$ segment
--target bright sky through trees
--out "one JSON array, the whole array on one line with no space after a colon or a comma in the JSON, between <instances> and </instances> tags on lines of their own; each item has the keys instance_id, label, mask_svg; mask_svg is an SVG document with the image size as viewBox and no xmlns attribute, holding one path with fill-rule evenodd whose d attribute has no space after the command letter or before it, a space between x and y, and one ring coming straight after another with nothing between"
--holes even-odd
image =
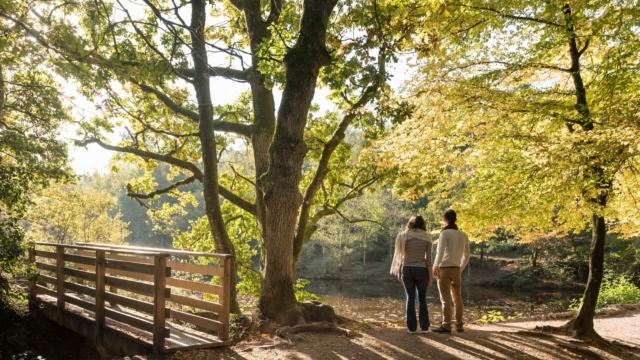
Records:
<instances>
[{"instance_id":1,"label":"bright sky through trees","mask_svg":"<svg viewBox=\"0 0 640 360\"><path fill-rule=\"evenodd\" d=\"M69 144L69 154L71 166L77 174L104 173L109 172L109 165L114 153L94 144L90 144L85 147L78 147L72 144L76 137L74 128L67 128L63 133ZM248 85L222 78L211 78L212 99L215 105L229 104L233 103L243 91L248 89ZM393 88L398 89L411 77L409 64L415 62L414 55L405 55L403 61L394 66L390 66L389 72L392 76L390 84ZM316 91L314 102L322 111L330 110L331 104L327 99L328 89L321 88ZM95 105L87 101L78 100L75 115L80 117L95 113ZM74 97L78 96L74 85L70 83L65 88L65 94ZM110 139L112 143L117 143L122 137L124 129L111 134ZM280 102L281 91L275 91L276 105Z\"/></svg>"}]
</instances>

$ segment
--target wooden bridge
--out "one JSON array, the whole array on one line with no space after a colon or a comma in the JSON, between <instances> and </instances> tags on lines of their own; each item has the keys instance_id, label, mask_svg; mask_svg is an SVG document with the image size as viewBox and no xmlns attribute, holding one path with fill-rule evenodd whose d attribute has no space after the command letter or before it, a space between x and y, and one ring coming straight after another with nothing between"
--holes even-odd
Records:
<instances>
[{"instance_id":1,"label":"wooden bridge","mask_svg":"<svg viewBox=\"0 0 640 360\"><path fill-rule=\"evenodd\" d=\"M30 283L30 300L33 308L47 317L95 341L98 349L122 355L149 354L159 357L166 353L192 348L207 348L227 345L229 334L230 280L229 263L231 255L185 251L168 249L85 243L67 245L39 242L29 249L29 261L35 264L38 274Z\"/></svg>"}]
</instances>

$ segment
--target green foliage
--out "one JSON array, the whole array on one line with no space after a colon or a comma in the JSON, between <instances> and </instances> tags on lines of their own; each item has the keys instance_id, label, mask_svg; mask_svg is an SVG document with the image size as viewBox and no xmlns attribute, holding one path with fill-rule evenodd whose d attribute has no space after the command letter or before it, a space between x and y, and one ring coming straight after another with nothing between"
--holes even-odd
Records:
<instances>
[{"instance_id":1,"label":"green foliage","mask_svg":"<svg viewBox=\"0 0 640 360\"><path fill-rule=\"evenodd\" d=\"M502 228L497 228L493 234L487 239L486 244L486 252L494 254L510 252L517 250L521 246L520 239L516 236L508 231Z\"/></svg>"},{"instance_id":2,"label":"green foliage","mask_svg":"<svg viewBox=\"0 0 640 360\"><path fill-rule=\"evenodd\" d=\"M238 217L232 223L228 224L231 238L234 246L237 267L240 280L237 284L237 291L240 296L258 297L260 291L260 286L261 282L259 273L256 265L253 260L257 253L256 246L257 240L257 236L254 222L249 218ZM208 220L205 215L190 223L190 230L177 234L173 239L173 246L177 248L188 249L192 251L212 252L216 252L215 243L211 235Z\"/></svg>"},{"instance_id":3,"label":"green foliage","mask_svg":"<svg viewBox=\"0 0 640 360\"><path fill-rule=\"evenodd\" d=\"M640 304L640 287L639 287L632 283L628 277L624 275L617 275L607 274L604 278L598 299L597 307L602 308L610 305L623 304Z\"/></svg>"},{"instance_id":4,"label":"green foliage","mask_svg":"<svg viewBox=\"0 0 640 360\"><path fill-rule=\"evenodd\" d=\"M507 320L511 320L523 317L525 313L518 311L514 313L510 314L506 313L499 310L489 310L487 313L482 315L478 321L479 323L484 324L488 324L495 323Z\"/></svg>"},{"instance_id":5,"label":"green foliage","mask_svg":"<svg viewBox=\"0 0 640 360\"><path fill-rule=\"evenodd\" d=\"M294 287L296 299L299 302L312 301L321 301L322 299L321 297L310 292L304 288L309 284L309 280L300 278L295 281Z\"/></svg>"},{"instance_id":6,"label":"green foliage","mask_svg":"<svg viewBox=\"0 0 640 360\"><path fill-rule=\"evenodd\" d=\"M503 321L505 320L505 317L500 310L491 310L486 313L486 314L482 315L480 319L478 321L483 324L488 324Z\"/></svg>"},{"instance_id":7,"label":"green foliage","mask_svg":"<svg viewBox=\"0 0 640 360\"><path fill-rule=\"evenodd\" d=\"M611 305L628 304L640 304L640 287L631 282L630 278L625 275L618 275L608 272L604 277L600 290L597 303L597 308L600 309ZM569 307L569 310L577 310L581 304L581 299L575 299Z\"/></svg>"},{"instance_id":8,"label":"green foliage","mask_svg":"<svg viewBox=\"0 0 640 360\"><path fill-rule=\"evenodd\" d=\"M410 216L417 212L421 204L414 204L400 200L388 189L382 189L374 188L355 199L346 202L341 209L339 216L326 217L319 222L307 245L299 264L299 271L306 276L344 276L344 268L355 270L353 266L360 266L364 268L370 263L381 262L390 262L393 241Z\"/></svg>"},{"instance_id":9,"label":"green foliage","mask_svg":"<svg viewBox=\"0 0 640 360\"><path fill-rule=\"evenodd\" d=\"M637 65L640 41L630 26L621 27L616 19L623 15L632 25L640 22L636 1L624 2L612 8L602 2L579 1L570 3L580 48L584 48L580 71L585 84L590 112L586 120L576 106L576 90L568 67L571 61L562 3L550 2L534 4L521 1L496 2L467 1L457 4L447 4L432 14L431 22L439 36L424 39L425 47L416 80L411 83L416 109L413 117L396 128L393 136L380 145L382 165L400 170L395 182L396 190L405 197L429 196L433 203L449 201L459 210L462 226L478 238L486 237L499 227L515 231L524 240L552 235L556 236L585 229L592 213L604 213L607 218L616 218L626 233L631 236L637 220L637 207L632 203L637 194L638 157L638 118L636 94L640 80ZM614 182L610 208L600 209L592 200L604 190L598 186L607 181ZM545 19L546 23L529 20L504 14L525 14L528 18ZM593 128L579 126L580 121L593 121ZM592 173L593 167L602 169L602 175Z\"/></svg>"},{"instance_id":10,"label":"green foliage","mask_svg":"<svg viewBox=\"0 0 640 360\"><path fill-rule=\"evenodd\" d=\"M10 20L8 15L20 17L30 10L30 5L24 2L9 0L0 3L0 80L0 282L3 272L12 272L22 251L23 232L19 224L29 203L29 197L32 192L47 185L51 180L67 178L69 173L65 143L58 138L58 133L62 124L69 119L68 108L62 101L63 96L57 87L49 68L51 64L47 52L33 41L25 30Z\"/></svg>"},{"instance_id":11,"label":"green foliage","mask_svg":"<svg viewBox=\"0 0 640 360\"><path fill-rule=\"evenodd\" d=\"M117 205L113 190L104 187L96 181L101 179L97 176L74 184L55 184L40 192L34 199L26 218L28 222L27 238L33 241L50 241L58 243L90 242L123 243L129 234L128 224L122 221L122 215Z\"/></svg>"},{"instance_id":12,"label":"green foliage","mask_svg":"<svg viewBox=\"0 0 640 360\"><path fill-rule=\"evenodd\" d=\"M0 211L0 306L7 293L10 289L2 276L2 272L13 272L19 261L19 257L24 251L22 242L23 236L23 229L17 222L15 218L4 215Z\"/></svg>"}]
</instances>

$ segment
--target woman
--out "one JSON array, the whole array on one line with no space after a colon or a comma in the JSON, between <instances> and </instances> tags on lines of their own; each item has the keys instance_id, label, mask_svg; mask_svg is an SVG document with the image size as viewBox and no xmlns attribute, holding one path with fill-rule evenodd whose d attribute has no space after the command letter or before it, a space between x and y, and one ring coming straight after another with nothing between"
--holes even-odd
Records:
<instances>
[{"instance_id":1,"label":"woman","mask_svg":"<svg viewBox=\"0 0 640 360\"><path fill-rule=\"evenodd\" d=\"M416 291L419 303L419 310L420 332L424 333L428 332L429 326L428 307L427 309L426 294L427 288L431 286L432 279L430 271L431 267L431 253L432 243L430 238L426 231L425 221L421 216L417 215L410 218L406 225L405 230L398 234L396 239L394 255L390 273L403 283L406 294L406 310L408 333L412 334L416 332L417 328L416 313L415 309Z\"/></svg>"}]
</instances>

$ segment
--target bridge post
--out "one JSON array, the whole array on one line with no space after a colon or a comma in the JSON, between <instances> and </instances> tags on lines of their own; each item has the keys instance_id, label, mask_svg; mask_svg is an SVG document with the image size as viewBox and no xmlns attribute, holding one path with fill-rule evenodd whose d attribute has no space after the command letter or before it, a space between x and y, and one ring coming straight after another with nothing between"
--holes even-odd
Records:
<instances>
[{"instance_id":1,"label":"bridge post","mask_svg":"<svg viewBox=\"0 0 640 360\"><path fill-rule=\"evenodd\" d=\"M62 326L65 308L65 287L64 282L65 278L64 273L64 267L65 263L64 254L65 248L62 244L56 247L56 258L57 280L57 321Z\"/></svg>"},{"instance_id":2,"label":"bridge post","mask_svg":"<svg viewBox=\"0 0 640 360\"><path fill-rule=\"evenodd\" d=\"M156 254L154 258L155 271L154 276L154 300L153 343L153 354L154 358L158 358L162 356L165 342L165 325L166 321L165 316L166 297L165 293L166 285L166 271L168 254Z\"/></svg>"},{"instance_id":3,"label":"bridge post","mask_svg":"<svg viewBox=\"0 0 640 360\"><path fill-rule=\"evenodd\" d=\"M230 319L229 319L231 296L231 267L230 267L232 258L230 255L224 257L223 262L224 270L224 274L222 280L223 293L221 297L220 301L222 305L222 311L220 315L219 313L219 318L222 323L222 327L221 331L219 335L220 339L226 342L229 337L229 325Z\"/></svg>"},{"instance_id":4,"label":"bridge post","mask_svg":"<svg viewBox=\"0 0 640 360\"><path fill-rule=\"evenodd\" d=\"M103 348L103 339L105 323L105 273L106 271L105 250L96 250L96 265L95 272L96 270L95 293L95 341L98 349Z\"/></svg>"},{"instance_id":5,"label":"bridge post","mask_svg":"<svg viewBox=\"0 0 640 360\"><path fill-rule=\"evenodd\" d=\"M28 296L29 304L29 308L35 304L36 296L36 286L37 272L29 278L29 292ZM28 247L28 261L30 266L35 266L35 245L31 243Z\"/></svg>"}]
</instances>

